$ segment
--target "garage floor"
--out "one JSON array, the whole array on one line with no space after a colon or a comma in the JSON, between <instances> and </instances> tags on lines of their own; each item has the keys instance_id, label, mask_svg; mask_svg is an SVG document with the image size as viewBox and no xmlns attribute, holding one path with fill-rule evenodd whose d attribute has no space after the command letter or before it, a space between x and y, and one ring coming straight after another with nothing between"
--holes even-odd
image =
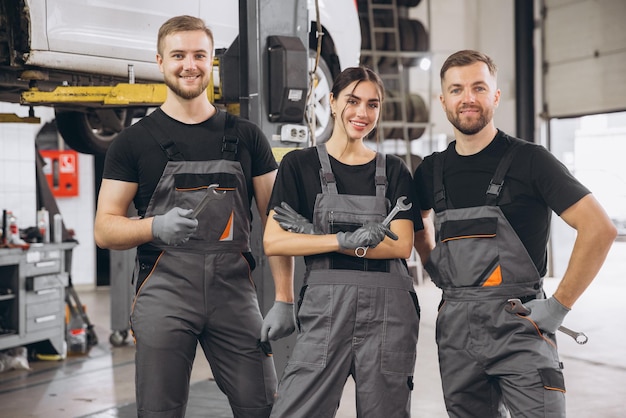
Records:
<instances>
[{"instance_id":1,"label":"garage floor","mask_svg":"<svg viewBox=\"0 0 626 418\"><path fill-rule=\"evenodd\" d=\"M86 356L69 357L62 361L44 361L30 362L31 371L17 370L0 373L0 416L61 418L74 417L135 417L134 400L134 347L130 344L113 348L109 343L110 328L109 289L80 292L81 301L86 305L90 319L94 323L99 342ZM568 418L623 418L626 395L626 305L621 301L626 292L626 242L616 242L600 275L566 319L566 326L587 333L590 341L585 345L578 345L569 337L559 333L560 354L565 366ZM413 416L432 418L446 417L441 393L434 336L434 324L440 293L428 280L417 287L423 314L421 324L412 408ZM227 402L212 380L210 370L202 354L199 350L192 378L193 383L187 417L232 417ZM348 381L337 418L355 417L353 385ZM546 279L546 290L550 295L558 283L557 279Z\"/></svg>"}]
</instances>

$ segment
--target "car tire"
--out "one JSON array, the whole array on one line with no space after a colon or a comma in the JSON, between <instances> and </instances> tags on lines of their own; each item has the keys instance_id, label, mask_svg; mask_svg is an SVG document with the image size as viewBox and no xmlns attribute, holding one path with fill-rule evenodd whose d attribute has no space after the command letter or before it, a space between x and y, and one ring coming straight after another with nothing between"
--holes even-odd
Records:
<instances>
[{"instance_id":1,"label":"car tire","mask_svg":"<svg viewBox=\"0 0 626 418\"><path fill-rule=\"evenodd\" d=\"M330 97L330 93L333 82L333 76L329 66L322 54L319 59L315 74L317 81L313 90L314 100L314 110L313 125L315 128L315 139L316 143L324 143L329 139L332 133L334 122L331 116ZM315 51L310 51L309 56L310 68L313 68L315 61Z\"/></svg>"},{"instance_id":2,"label":"car tire","mask_svg":"<svg viewBox=\"0 0 626 418\"><path fill-rule=\"evenodd\" d=\"M57 128L64 140L71 148L80 153L96 155L105 154L110 144L121 130L130 125L135 114L135 110L130 108L119 108L115 109L99 109L73 110L55 110Z\"/></svg>"}]
</instances>

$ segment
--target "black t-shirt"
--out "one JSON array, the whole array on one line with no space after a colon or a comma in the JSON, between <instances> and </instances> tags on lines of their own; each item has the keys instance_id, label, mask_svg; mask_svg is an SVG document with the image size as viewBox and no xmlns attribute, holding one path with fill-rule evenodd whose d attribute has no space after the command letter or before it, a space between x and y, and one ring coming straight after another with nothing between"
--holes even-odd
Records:
<instances>
[{"instance_id":1,"label":"black t-shirt","mask_svg":"<svg viewBox=\"0 0 626 418\"><path fill-rule=\"evenodd\" d=\"M144 126L145 121L141 120L120 133L107 152L102 178L138 183L138 190L134 202L140 217L144 214L157 184L168 161L167 157L156 141ZM222 148L225 113L218 111L212 118L197 124L185 124L169 117L161 109L157 109L159 125L165 133L171 133L178 149L187 161L195 161L223 159ZM253 195L252 178L269 172L276 169L277 165L266 137L258 127L249 121L237 117L231 134L239 139L237 149L236 160L240 162L247 184L249 205Z\"/></svg>"},{"instance_id":2,"label":"black t-shirt","mask_svg":"<svg viewBox=\"0 0 626 418\"><path fill-rule=\"evenodd\" d=\"M555 212L559 215L590 192L572 176L568 169L545 148L537 144L527 143L515 151L515 156L505 177L499 205L504 215L515 231L535 264L541 276L545 275L547 270L547 242L549 237L551 213ZM447 196L454 208L460 208L481 206L485 204L487 188L501 158L513 139L499 130L496 138L484 149L475 155L463 156L457 154L452 142L445 157L444 170L444 185ZM434 208L433 187L433 160L436 153L425 158L417 168L414 175L414 185L421 209L426 210Z\"/></svg>"},{"instance_id":3,"label":"black t-shirt","mask_svg":"<svg viewBox=\"0 0 626 418\"><path fill-rule=\"evenodd\" d=\"M268 212L282 202L286 202L295 210L307 219L312 220L316 196L321 192L320 171L321 167L316 147L310 147L305 149L295 150L286 154L281 162L276 181L268 208ZM354 195L376 195L375 184L376 158L363 165L346 165L329 155L332 170L336 179L338 193ZM386 155L386 165L387 187L386 196L393 207L400 196L407 196L407 202L413 202L413 209L417 206L411 182L411 174L407 167L399 157L392 155ZM413 210L398 212L395 219L410 219L415 221L414 230L420 230L424 228L420 217L413 217Z\"/></svg>"}]
</instances>

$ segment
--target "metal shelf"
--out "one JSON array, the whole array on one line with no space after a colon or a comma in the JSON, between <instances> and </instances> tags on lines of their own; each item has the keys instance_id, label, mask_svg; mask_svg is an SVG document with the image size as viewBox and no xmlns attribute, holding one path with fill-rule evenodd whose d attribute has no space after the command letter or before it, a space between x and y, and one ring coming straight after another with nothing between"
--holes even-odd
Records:
<instances>
[{"instance_id":1,"label":"metal shelf","mask_svg":"<svg viewBox=\"0 0 626 418\"><path fill-rule=\"evenodd\" d=\"M406 161L409 168L413 171L410 152L410 141L417 138L411 138L415 131L423 128L419 138L432 128L428 106L428 101L423 98L419 104L425 105L426 109L420 107L421 113L417 110L415 102L411 102L409 87L409 70L414 67L420 59L432 57L430 50L410 51L404 49L400 32L401 28L400 21L408 16L408 7L398 5L398 0L392 0L384 4L374 3L374 0L367 0L367 2L358 2L362 6L359 12L362 24L368 25L361 31L367 35L363 43L367 46L361 52L362 57L369 58L371 62L370 67L384 80L388 92L397 91L396 95L388 94L385 101L394 105L393 113L394 119L388 120L381 116L378 133L379 138L383 141L387 139L404 139L406 146ZM386 36L383 44L390 44L391 49L381 49L389 45L377 45L377 36L382 35ZM428 9L426 24L430 30L430 0L424 0L425 5ZM427 87L428 97L430 97L432 74L428 68ZM425 121L413 122L414 118L419 115L424 115L424 109L427 115ZM386 138L385 131L392 136Z\"/></svg>"}]
</instances>

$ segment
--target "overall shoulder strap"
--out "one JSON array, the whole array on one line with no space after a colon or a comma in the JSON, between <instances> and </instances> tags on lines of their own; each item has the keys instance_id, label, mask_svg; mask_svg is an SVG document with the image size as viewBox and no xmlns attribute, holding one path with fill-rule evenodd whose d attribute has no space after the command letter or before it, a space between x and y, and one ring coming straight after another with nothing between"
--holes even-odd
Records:
<instances>
[{"instance_id":1,"label":"overall shoulder strap","mask_svg":"<svg viewBox=\"0 0 626 418\"><path fill-rule=\"evenodd\" d=\"M435 212L440 212L448 208L448 204L443 179L443 175L446 155L454 145L453 141L445 151L434 154L433 159L433 187Z\"/></svg>"},{"instance_id":2,"label":"overall shoulder strap","mask_svg":"<svg viewBox=\"0 0 626 418\"><path fill-rule=\"evenodd\" d=\"M376 195L378 197L385 197L386 195L387 184L386 169L386 155L381 152L376 152L376 171L375 175Z\"/></svg>"},{"instance_id":3,"label":"overall shoulder strap","mask_svg":"<svg viewBox=\"0 0 626 418\"><path fill-rule=\"evenodd\" d=\"M331 169L330 160L325 144L317 144L316 147L318 153L318 157L321 165L320 174L320 179L323 193L326 194L330 193L334 194L338 194L335 177Z\"/></svg>"},{"instance_id":4,"label":"overall shoulder strap","mask_svg":"<svg viewBox=\"0 0 626 418\"><path fill-rule=\"evenodd\" d=\"M143 126L157 143L170 161L184 161L185 159L181 152L178 149L176 144L171 137L166 131L164 127L165 123L167 122L161 113L161 111L155 111L141 120Z\"/></svg>"},{"instance_id":5,"label":"overall shoulder strap","mask_svg":"<svg viewBox=\"0 0 626 418\"><path fill-rule=\"evenodd\" d=\"M223 159L233 161L235 161L237 156L239 139L235 134L235 124L236 120L235 116L225 112L224 131L224 135L222 141L222 145L221 152L222 150Z\"/></svg>"},{"instance_id":6,"label":"overall shoulder strap","mask_svg":"<svg viewBox=\"0 0 626 418\"><path fill-rule=\"evenodd\" d=\"M518 148L526 142L512 137L513 140L503 155L490 182L486 192L486 206L497 206L497 200L501 192L504 185L504 178L510 167Z\"/></svg>"}]
</instances>

